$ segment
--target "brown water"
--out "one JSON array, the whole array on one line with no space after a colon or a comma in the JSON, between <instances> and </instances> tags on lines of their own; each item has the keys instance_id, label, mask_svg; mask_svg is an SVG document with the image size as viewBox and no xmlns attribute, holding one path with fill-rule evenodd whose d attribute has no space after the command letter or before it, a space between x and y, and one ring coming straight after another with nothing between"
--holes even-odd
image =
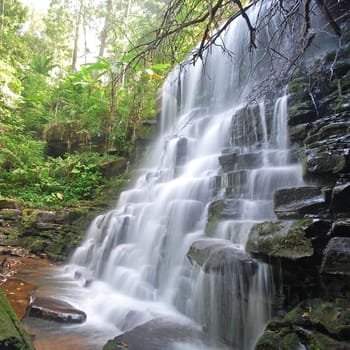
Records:
<instances>
[{"instance_id":1,"label":"brown water","mask_svg":"<svg viewBox=\"0 0 350 350\"><path fill-rule=\"evenodd\" d=\"M8 275L13 275L1 286L19 318L22 319L22 324L26 330L31 336L36 350L94 350L101 349L101 345L92 344L91 338L93 334L93 330L89 330L85 327L81 325L71 325L26 316L26 311L31 294L34 292L36 296L55 297L61 288L70 288L67 284L55 277L58 266L52 264L45 259L41 259L36 257L6 257L14 265Z\"/></svg>"}]
</instances>

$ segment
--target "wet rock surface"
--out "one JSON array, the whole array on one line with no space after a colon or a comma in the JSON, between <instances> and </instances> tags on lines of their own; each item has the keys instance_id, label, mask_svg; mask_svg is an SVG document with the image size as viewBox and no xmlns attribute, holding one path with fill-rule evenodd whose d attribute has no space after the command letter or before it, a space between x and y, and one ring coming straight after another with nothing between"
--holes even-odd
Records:
<instances>
[{"instance_id":1,"label":"wet rock surface","mask_svg":"<svg viewBox=\"0 0 350 350\"><path fill-rule=\"evenodd\" d=\"M248 252L258 255L263 255L273 258L286 258L292 260L296 260L313 256L314 252L313 246L310 238L306 237L305 232L308 225L312 221L277 221L275 222L267 222L256 224L251 230L247 244L247 248Z\"/></svg>"},{"instance_id":2,"label":"wet rock surface","mask_svg":"<svg viewBox=\"0 0 350 350\"><path fill-rule=\"evenodd\" d=\"M14 312L11 307L2 291L0 289L0 349L19 350L21 349L30 350L34 349L28 334L24 331L20 325L19 320Z\"/></svg>"},{"instance_id":3,"label":"wet rock surface","mask_svg":"<svg viewBox=\"0 0 350 350\"><path fill-rule=\"evenodd\" d=\"M173 345L178 344L180 345L185 343L196 344L206 344L207 342L205 334L190 324L181 324L174 321L160 318L157 318L139 326L130 331L111 340L109 340L103 348L103 350L171 350ZM226 347L218 345L218 349L227 350Z\"/></svg>"},{"instance_id":4,"label":"wet rock surface","mask_svg":"<svg viewBox=\"0 0 350 350\"><path fill-rule=\"evenodd\" d=\"M329 242L325 250L321 268L321 273L326 274L341 275L345 275L350 276L350 237L333 237Z\"/></svg>"},{"instance_id":5,"label":"wet rock surface","mask_svg":"<svg viewBox=\"0 0 350 350\"><path fill-rule=\"evenodd\" d=\"M0 286L14 311L20 320L24 318L27 312L32 297L35 290L37 286L31 283L12 277L5 282Z\"/></svg>"},{"instance_id":6,"label":"wet rock surface","mask_svg":"<svg viewBox=\"0 0 350 350\"><path fill-rule=\"evenodd\" d=\"M274 194L274 210L276 214L279 219L298 219L303 218L305 214L316 214L326 209L326 203L323 192L322 193L322 188L318 187L308 186L303 187L283 189L277 190Z\"/></svg>"},{"instance_id":7,"label":"wet rock surface","mask_svg":"<svg viewBox=\"0 0 350 350\"><path fill-rule=\"evenodd\" d=\"M264 333L255 346L255 350L264 350L268 349L275 350L297 350L301 348L312 349L339 349L346 350L350 349L350 324L349 301L346 299L338 299L335 301L330 301L319 299L307 299L298 305L293 309L282 319L277 319L272 321L268 324Z\"/></svg>"},{"instance_id":8,"label":"wet rock surface","mask_svg":"<svg viewBox=\"0 0 350 350\"><path fill-rule=\"evenodd\" d=\"M342 29L344 34L343 44L337 52L331 52L308 69L297 74L289 84L290 99L289 106L290 141L303 164L303 175L305 186L298 188L277 190L274 196L276 214L282 223L287 220L313 220L303 230L304 250L308 245L314 252L306 259L293 260L294 256L285 254L282 260L272 265L282 277L280 284L282 301L276 314L287 313L280 319L271 321L256 345L255 350L278 349L350 349L349 333L350 257L350 179L349 157L350 141L349 66L348 57L350 48L349 39L349 26L344 25ZM272 238L278 232L271 222L254 226L248 245L248 250L262 253L269 257L276 255ZM289 239L289 243L292 249L297 248L300 236ZM265 238L261 225L269 228ZM326 77L334 66L336 71ZM313 96L313 109L309 102Z\"/></svg>"},{"instance_id":9,"label":"wet rock surface","mask_svg":"<svg viewBox=\"0 0 350 350\"><path fill-rule=\"evenodd\" d=\"M233 244L229 241L217 239L203 239L193 242L187 255L191 262L200 265L205 272L221 272L236 264L243 265L247 268L251 268L252 272L256 266L252 258L241 246Z\"/></svg>"},{"instance_id":10,"label":"wet rock surface","mask_svg":"<svg viewBox=\"0 0 350 350\"><path fill-rule=\"evenodd\" d=\"M64 301L60 300L50 297L36 297L30 305L29 312L29 316L33 317L37 317L45 319L59 322L70 323L81 323L86 321L86 314L82 311L75 308L70 304Z\"/></svg>"}]
</instances>

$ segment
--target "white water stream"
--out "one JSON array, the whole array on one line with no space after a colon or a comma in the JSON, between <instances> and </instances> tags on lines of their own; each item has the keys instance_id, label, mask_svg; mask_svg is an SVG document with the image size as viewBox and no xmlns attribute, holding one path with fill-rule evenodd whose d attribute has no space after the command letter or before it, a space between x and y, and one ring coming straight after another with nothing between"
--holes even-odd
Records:
<instances>
[{"instance_id":1,"label":"white water stream","mask_svg":"<svg viewBox=\"0 0 350 350\"><path fill-rule=\"evenodd\" d=\"M62 277L70 281L70 287L61 291L61 296L86 312L88 317L87 324L73 327L95 330L91 340L101 346L106 340L159 316L173 320L181 324L192 323L204 328L214 342L219 339L222 327L230 328L232 346L239 350L250 350L271 314L270 302L274 289L268 266L258 262L255 274L249 274L235 266L228 273L232 296L225 312L226 319L222 320L222 297L216 276L191 265L186 255L193 241L205 237L208 207L212 201L228 196L236 202L237 215L220 222L213 235L239 245L243 250L253 223L274 219L272 197L275 189L302 185L301 166L291 162L288 146L287 109L287 96L281 91L279 98L265 103L262 93L258 102L247 104L257 86L271 74L272 68L277 71L284 63L275 58L268 62L266 43L275 41L274 35L280 23L277 19L258 33L256 40L258 48L252 51L248 49L249 35L244 19L237 18L219 41L229 54L223 52L221 47L212 47L203 62L176 68L166 80L163 87L161 133L147 162L133 188L122 193L115 209L98 217L92 222L84 241L74 254ZM228 172L223 171L217 159L224 153L235 153L241 161ZM196 340L195 344L172 345L170 349L206 349L208 345L200 344ZM265 13L258 5L250 11L251 22L255 23ZM292 51L288 40L280 40L278 49L287 57ZM88 286L83 286L86 279L93 280ZM210 321L204 313L210 313ZM209 344L210 349L218 348ZM77 281L73 277L82 276Z\"/></svg>"}]
</instances>

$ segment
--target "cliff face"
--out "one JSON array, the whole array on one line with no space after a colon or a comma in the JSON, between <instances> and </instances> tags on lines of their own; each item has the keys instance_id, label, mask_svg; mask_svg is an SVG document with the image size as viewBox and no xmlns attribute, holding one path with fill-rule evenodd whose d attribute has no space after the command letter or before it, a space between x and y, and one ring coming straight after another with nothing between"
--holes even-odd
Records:
<instances>
[{"instance_id":1,"label":"cliff face","mask_svg":"<svg viewBox=\"0 0 350 350\"><path fill-rule=\"evenodd\" d=\"M342 36L339 48L299 69L288 84L288 127L291 161L302 165L302 182L295 188L280 188L273 193L275 220L252 224L246 246L247 254L258 260L266 262L273 272L274 288L272 303L272 315L276 318L269 323L263 335L256 344L256 350L272 349L349 349L350 335L350 146L350 28L345 19L342 25ZM217 188L226 192L226 198L214 201L209 206L206 233L210 237L222 220L237 218L237 196L241 187L246 186L247 170L261 166L261 159L252 153L242 155L229 152L219 157L221 172L216 179ZM224 342L233 343L231 330L223 325L230 323L230 311L232 307L232 289L224 289L224 285L232 285L229 275L223 276L223 266L232 265L232 261L239 260L242 269L249 265L249 273L254 274L254 264L249 256L242 260L240 256L226 245L212 240L209 247L195 242L188 253L190 260L203 268L206 273L212 272L220 265L220 280L224 284L216 289L222 291L220 300L225 300L220 306L221 323L219 335ZM237 114L238 122L244 123L258 106L252 104ZM248 137L245 133L240 133L241 137Z\"/></svg>"},{"instance_id":2,"label":"cliff face","mask_svg":"<svg viewBox=\"0 0 350 350\"><path fill-rule=\"evenodd\" d=\"M350 336L349 298L350 294L350 121L350 61L349 26L343 24L343 45L336 51L331 52L325 57L313 63L311 67L301 69L289 84L289 128L290 140L294 156L303 164L303 173L304 185L297 188L277 190L274 195L274 208L278 221L258 224L252 229L247 247L252 254L268 260L274 266L277 284L280 292L275 301L275 314L281 316L268 324L265 332L256 345L256 349L349 349Z\"/></svg>"}]
</instances>

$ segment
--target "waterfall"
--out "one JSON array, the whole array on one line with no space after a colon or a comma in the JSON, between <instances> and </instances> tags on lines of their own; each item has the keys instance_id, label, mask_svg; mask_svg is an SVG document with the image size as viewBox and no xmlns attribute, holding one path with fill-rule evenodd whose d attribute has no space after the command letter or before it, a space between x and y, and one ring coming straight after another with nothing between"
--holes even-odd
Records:
<instances>
[{"instance_id":1,"label":"waterfall","mask_svg":"<svg viewBox=\"0 0 350 350\"><path fill-rule=\"evenodd\" d=\"M288 96L282 88L272 96L266 96L256 88L264 85L271 75L281 71L285 63L282 57L291 57L294 51L290 41L294 34L285 28L283 40L275 35L282 21L277 15L272 22L262 15L266 9L277 12L275 3L261 2L249 11L250 21L260 28L256 37L257 50L249 50L249 34L244 18L237 18L223 35L221 45L212 47L203 60L193 66L185 63L177 67L168 77L163 86L162 113L160 124L161 133L147 162L133 188L122 193L115 209L96 218L91 224L84 241L74 253L66 272L91 281L75 295L75 301L87 312L89 322L99 323L110 331L110 338L159 316L175 319L179 322L194 322L209 335L209 345L222 340L236 350L250 350L271 315L271 299L275 290L268 265L253 259L248 264L240 263L226 265L224 257L218 274L205 262L203 266L192 265L187 256L193 242L203 239L210 241L216 239L227 248L245 254L245 247L252 224L266 220L274 220L272 197L275 189L298 186L302 183L301 164L293 163L288 144L288 119L287 108ZM211 204L219 200L229 203L229 212L210 233L205 234ZM266 46L277 45L281 55L271 57ZM192 345L187 343L178 347L184 349L203 349L203 345ZM226 167L218 159L236 159Z\"/></svg>"}]
</instances>

